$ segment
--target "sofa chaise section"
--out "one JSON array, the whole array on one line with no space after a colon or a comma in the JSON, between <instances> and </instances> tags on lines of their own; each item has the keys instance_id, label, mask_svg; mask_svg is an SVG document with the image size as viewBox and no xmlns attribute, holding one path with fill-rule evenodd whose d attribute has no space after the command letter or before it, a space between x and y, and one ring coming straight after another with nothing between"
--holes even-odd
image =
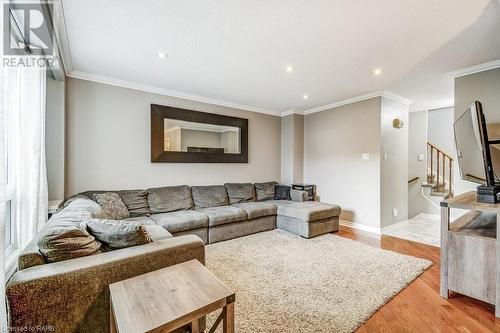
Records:
<instances>
[{"instance_id":1,"label":"sofa chaise section","mask_svg":"<svg viewBox=\"0 0 500 333\"><path fill-rule=\"evenodd\" d=\"M310 201L304 202L274 202L277 206L277 228L294 233L306 238L314 237L326 233L335 232L339 230L339 217L341 210L339 206Z\"/></svg>"}]
</instances>

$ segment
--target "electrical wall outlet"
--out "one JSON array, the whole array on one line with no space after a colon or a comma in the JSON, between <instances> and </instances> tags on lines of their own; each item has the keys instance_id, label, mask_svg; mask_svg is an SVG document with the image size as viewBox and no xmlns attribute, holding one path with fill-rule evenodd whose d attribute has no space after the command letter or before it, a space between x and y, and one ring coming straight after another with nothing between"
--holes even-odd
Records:
<instances>
[{"instance_id":1,"label":"electrical wall outlet","mask_svg":"<svg viewBox=\"0 0 500 333\"><path fill-rule=\"evenodd\" d=\"M362 156L362 160L369 160L370 158L370 154L368 153L363 153Z\"/></svg>"},{"instance_id":2,"label":"electrical wall outlet","mask_svg":"<svg viewBox=\"0 0 500 333\"><path fill-rule=\"evenodd\" d=\"M393 216L396 217L399 215L399 212L397 208L393 208Z\"/></svg>"}]
</instances>

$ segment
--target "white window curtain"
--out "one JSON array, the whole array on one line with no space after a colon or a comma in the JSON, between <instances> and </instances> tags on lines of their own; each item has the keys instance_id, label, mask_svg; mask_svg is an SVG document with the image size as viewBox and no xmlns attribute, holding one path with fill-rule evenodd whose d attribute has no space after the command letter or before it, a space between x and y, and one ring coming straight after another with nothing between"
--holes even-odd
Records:
<instances>
[{"instance_id":1,"label":"white window curtain","mask_svg":"<svg viewBox=\"0 0 500 333\"><path fill-rule=\"evenodd\" d=\"M14 135L14 156L15 202L15 222L17 233L18 249L22 250L30 242L47 220L48 208L48 200L47 177L45 155L45 123L46 89L46 71L42 68L15 68L8 71L10 91L9 96L10 112L13 121L11 130Z\"/></svg>"}]
</instances>

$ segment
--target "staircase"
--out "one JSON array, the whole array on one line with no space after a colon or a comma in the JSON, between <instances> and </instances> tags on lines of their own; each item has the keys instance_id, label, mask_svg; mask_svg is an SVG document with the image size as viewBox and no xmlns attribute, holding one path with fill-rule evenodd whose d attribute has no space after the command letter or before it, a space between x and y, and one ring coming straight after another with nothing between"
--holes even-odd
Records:
<instances>
[{"instance_id":1,"label":"staircase","mask_svg":"<svg viewBox=\"0 0 500 333\"><path fill-rule=\"evenodd\" d=\"M429 196L439 197L443 200L453 197L453 165L454 159L436 146L428 142L427 145L427 181L422 184L422 188L430 188Z\"/></svg>"}]
</instances>

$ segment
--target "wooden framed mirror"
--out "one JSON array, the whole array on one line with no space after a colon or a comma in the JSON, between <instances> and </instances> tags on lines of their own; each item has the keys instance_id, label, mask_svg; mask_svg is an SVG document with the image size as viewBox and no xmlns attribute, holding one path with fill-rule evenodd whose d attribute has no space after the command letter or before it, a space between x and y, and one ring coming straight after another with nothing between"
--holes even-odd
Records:
<instances>
[{"instance_id":1,"label":"wooden framed mirror","mask_svg":"<svg viewBox=\"0 0 500 333\"><path fill-rule=\"evenodd\" d=\"M151 104L151 162L182 163L248 163L248 119L195 111L154 104Z\"/></svg>"}]
</instances>

